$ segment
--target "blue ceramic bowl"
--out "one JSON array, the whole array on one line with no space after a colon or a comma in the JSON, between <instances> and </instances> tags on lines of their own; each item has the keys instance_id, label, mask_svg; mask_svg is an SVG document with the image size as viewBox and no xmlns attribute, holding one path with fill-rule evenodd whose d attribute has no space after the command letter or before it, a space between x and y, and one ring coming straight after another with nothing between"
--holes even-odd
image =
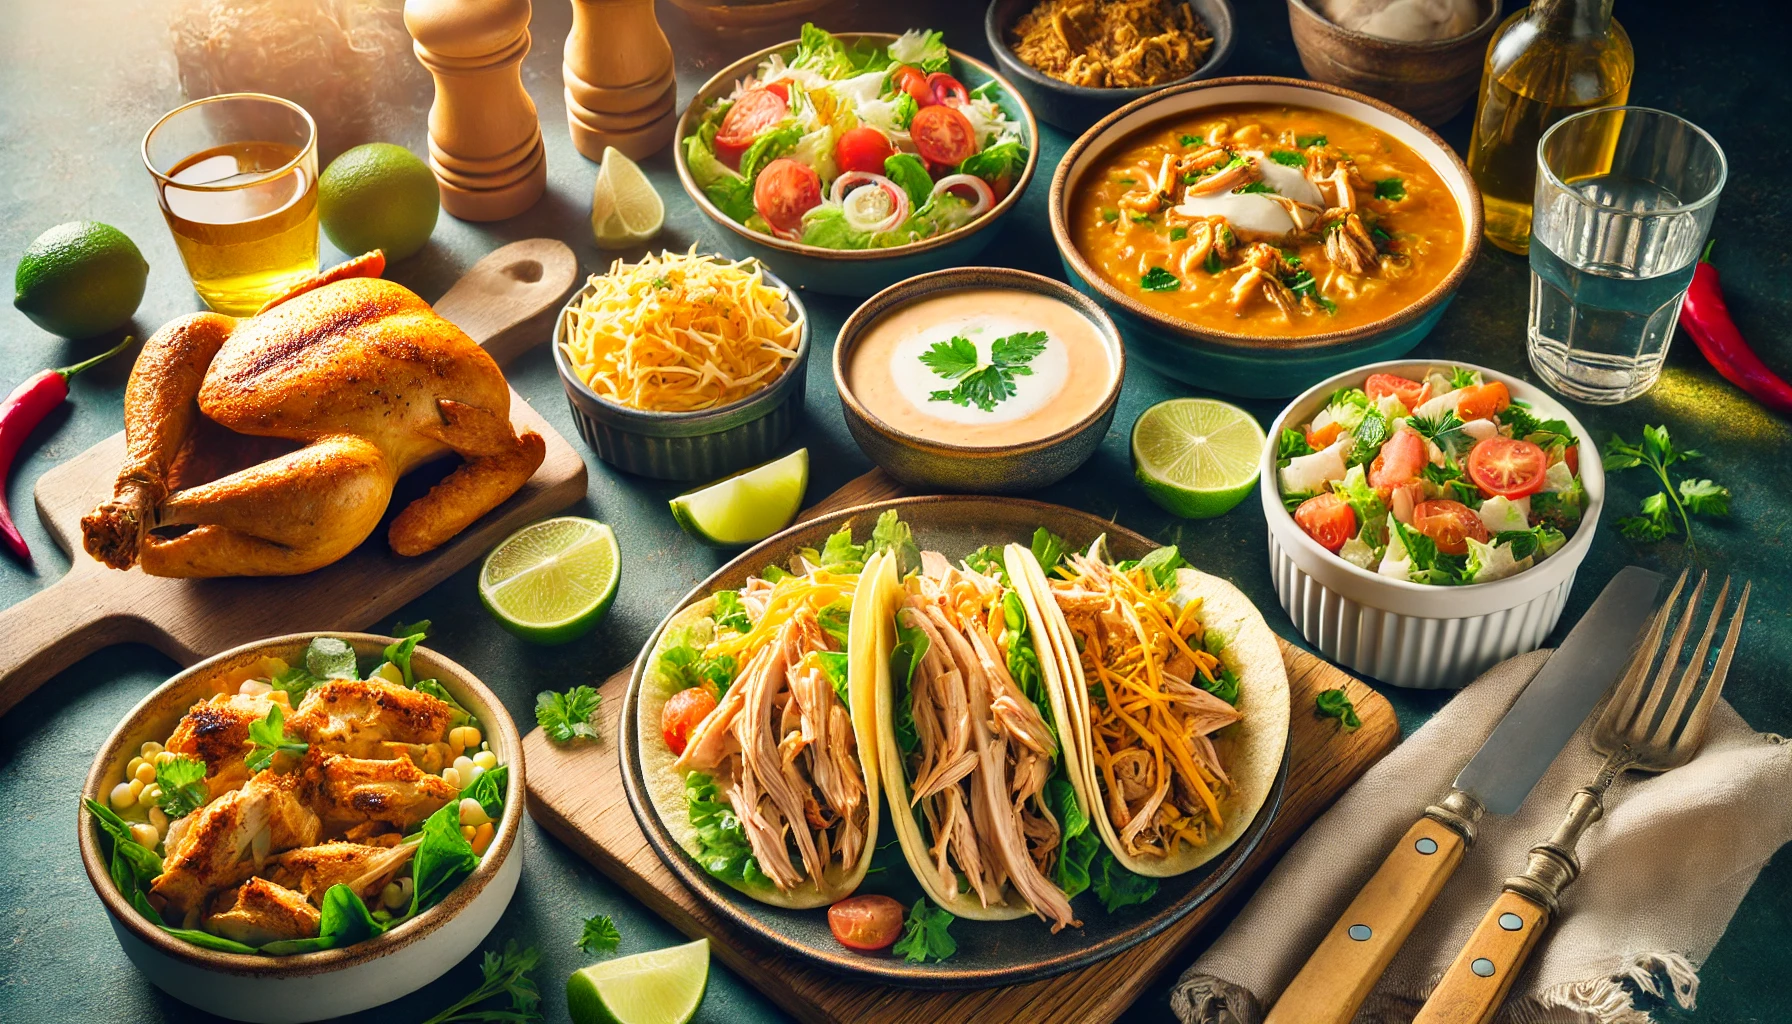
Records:
<instances>
[{"instance_id":1,"label":"blue ceramic bowl","mask_svg":"<svg viewBox=\"0 0 1792 1024\"><path fill-rule=\"evenodd\" d=\"M1013 209L1033 178L1038 156L1037 126L1032 112L1013 86L987 65L955 50L950 51L953 74L971 91L993 81L995 99L1010 119L1018 123L1028 154L1027 164L1012 188L990 211L968 224L938 236L901 246L869 250L838 250L792 242L754 231L724 215L694 181L686 159L683 140L694 133L705 111L715 100L729 96L738 81L753 76L759 63L774 53L792 57L799 43L795 39L746 56L718 72L698 92L680 119L674 148L676 169L685 191L704 214L725 229L721 249L735 257L755 257L797 288L831 294L865 297L906 278L939 269L969 264L994 238L993 226ZM886 46L898 37L887 33L834 33L849 45L866 39Z\"/></svg>"},{"instance_id":2,"label":"blue ceramic bowl","mask_svg":"<svg viewBox=\"0 0 1792 1024\"><path fill-rule=\"evenodd\" d=\"M1317 82L1271 77L1232 77L1169 88L1123 107L1096 124L1070 147L1053 176L1048 204L1052 230L1068 280L1101 303L1120 327L1132 355L1159 372L1201 388L1242 397L1276 398L1293 396L1322 379L1366 363L1398 358L1409 352L1436 326L1480 249L1482 229L1481 196L1465 165L1443 141L1411 116L1367 96ZM1430 292L1391 316L1346 330L1293 338L1219 331L1148 307L1114 286L1076 250L1069 229L1069 203L1085 176L1094 171L1111 151L1133 133L1159 121L1218 106L1242 103L1265 103L1321 109L1349 116L1403 142L1436 171L1454 195L1464 228L1464 248L1448 275Z\"/></svg>"}]
</instances>

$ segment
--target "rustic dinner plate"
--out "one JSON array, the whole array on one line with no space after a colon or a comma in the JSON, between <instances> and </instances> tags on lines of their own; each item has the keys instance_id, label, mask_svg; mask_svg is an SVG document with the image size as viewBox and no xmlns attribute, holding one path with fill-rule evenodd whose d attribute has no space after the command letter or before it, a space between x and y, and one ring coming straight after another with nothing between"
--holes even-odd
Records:
<instances>
[{"instance_id":1,"label":"rustic dinner plate","mask_svg":"<svg viewBox=\"0 0 1792 1024\"><path fill-rule=\"evenodd\" d=\"M1147 902L1108 913L1093 892L1081 893L1072 903L1084 926L1053 933L1035 916L1004 922L954 921L950 932L959 949L948 961L914 964L885 952L865 954L848 950L831 936L824 909L797 911L761 904L711 877L677 844L658 817L644 786L637 713L644 661L638 661L623 709L622 773L630 805L652 847L675 874L737 929L772 951L799 956L828 969L908 987L968 988L1025 982L1050 977L1113 956L1157 934L1221 891L1261 840L1278 809L1287 773L1286 754L1270 793L1245 834L1225 854L1186 874L1160 880L1159 892ZM770 562L783 562L797 547L820 547L825 537L850 520L862 537L882 510L895 507L912 529L918 544L956 559L987 543L1026 542L1040 525L1064 537L1073 548L1084 547L1104 532L1115 559L1137 558L1159 545L1086 512L1030 500L976 496L905 497L849 509L802 523L747 550L691 591L667 616L719 588L735 588ZM910 906L923 895L899 850L886 810L871 871L856 893L882 893ZM652 651L666 625L664 621L644 649Z\"/></svg>"}]
</instances>

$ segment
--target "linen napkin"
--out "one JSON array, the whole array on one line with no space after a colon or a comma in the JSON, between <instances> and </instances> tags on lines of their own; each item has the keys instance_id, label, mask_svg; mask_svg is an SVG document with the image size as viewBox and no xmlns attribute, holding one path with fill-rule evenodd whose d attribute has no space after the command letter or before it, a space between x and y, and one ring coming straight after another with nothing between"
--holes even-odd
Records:
<instances>
[{"instance_id":1,"label":"linen napkin","mask_svg":"<svg viewBox=\"0 0 1792 1024\"><path fill-rule=\"evenodd\" d=\"M1725 701L1712 713L1707 741L1693 762L1662 775L1621 775L1604 799L1605 815L1578 844L1583 873L1563 895L1560 912L1496 1020L1497 1024L1646 1024L1651 1017L1631 1004L1638 993L1694 1007L1699 970L1765 862L1792 834L1792 743L1750 729ZM1256 1024L1406 829L1439 798L1551 652L1537 651L1499 664L1467 688L1361 778L1292 847L1220 938L1186 971L1171 992L1171 1007L1184 1024ZM1585 723L1514 816L1483 816L1475 844L1355 1018L1355 1024L1409 1022L1501 890L1502 880L1523 870L1529 848L1549 838L1575 790L1592 781L1602 760L1592 752ZM1733 675L1729 687L1749 684Z\"/></svg>"}]
</instances>

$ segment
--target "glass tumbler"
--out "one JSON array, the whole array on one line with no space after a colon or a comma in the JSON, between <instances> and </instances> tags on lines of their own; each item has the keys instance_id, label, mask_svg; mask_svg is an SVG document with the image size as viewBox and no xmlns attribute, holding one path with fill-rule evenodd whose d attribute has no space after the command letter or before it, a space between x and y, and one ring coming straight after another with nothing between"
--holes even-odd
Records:
<instances>
[{"instance_id":1,"label":"glass tumbler","mask_svg":"<svg viewBox=\"0 0 1792 1024\"><path fill-rule=\"evenodd\" d=\"M166 114L147 132L142 145L143 160L155 181L159 203L197 294L216 312L246 316L318 268L318 178L315 123L303 107L276 96L233 92L193 101Z\"/></svg>"},{"instance_id":2,"label":"glass tumbler","mask_svg":"<svg viewBox=\"0 0 1792 1024\"><path fill-rule=\"evenodd\" d=\"M1539 140L1530 250L1531 286L1527 352L1532 366L1549 386L1568 397L1593 404L1616 404L1636 398L1655 385L1727 174L1725 155L1705 131L1671 113L1643 107L1621 106L1584 112L1554 124Z\"/></svg>"}]
</instances>

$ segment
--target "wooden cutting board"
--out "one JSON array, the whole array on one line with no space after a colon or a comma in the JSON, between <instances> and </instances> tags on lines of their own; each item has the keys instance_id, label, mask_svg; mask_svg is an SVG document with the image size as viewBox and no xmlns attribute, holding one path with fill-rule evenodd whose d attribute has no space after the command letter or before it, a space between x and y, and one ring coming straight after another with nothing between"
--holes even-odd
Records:
<instances>
[{"instance_id":1,"label":"wooden cutting board","mask_svg":"<svg viewBox=\"0 0 1792 1024\"><path fill-rule=\"evenodd\" d=\"M560 747L535 728L525 738L530 814L544 827L686 935L711 939L712 954L794 1017L810 1024L951 1024L958 1022L1026 1022L1030 1024L1100 1024L1117 1019L1162 970L1177 963L1203 926L1241 887L1248 887L1334 798L1399 741L1398 724L1389 703L1372 689L1330 664L1279 639L1288 670L1292 699L1291 765L1280 809L1258 848L1218 898L1201 906L1164 933L1102 963L1038 982L973 991L931 991L896 988L833 974L794 957L766 950L738 934L671 874L644 837L625 797L616 738L630 671L619 671L602 685L600 740ZM860 477L804 513L803 518L904 494L903 489L879 470ZM1333 687L1346 689L1363 724L1352 733L1313 713L1315 695Z\"/></svg>"},{"instance_id":2,"label":"wooden cutting board","mask_svg":"<svg viewBox=\"0 0 1792 1024\"><path fill-rule=\"evenodd\" d=\"M0 614L0 714L57 673L95 650L119 642L150 643L183 665L269 634L311 630L357 630L369 627L475 559L516 528L570 505L585 494L587 477L584 459L513 390L510 414L515 425L535 430L547 442L544 462L520 491L441 547L418 558L400 558L387 547L385 522L355 551L328 567L297 577L176 580L108 568L89 557L82 548L79 519L110 494L125 449L122 431L41 475L35 490L38 511L48 531L74 562L65 577ZM436 311L462 328L500 363L549 336L551 330L529 322L563 300L578 273L577 260L567 245L551 239L530 239L506 245L482 258L435 305ZM403 505L395 499L387 519Z\"/></svg>"}]
</instances>

